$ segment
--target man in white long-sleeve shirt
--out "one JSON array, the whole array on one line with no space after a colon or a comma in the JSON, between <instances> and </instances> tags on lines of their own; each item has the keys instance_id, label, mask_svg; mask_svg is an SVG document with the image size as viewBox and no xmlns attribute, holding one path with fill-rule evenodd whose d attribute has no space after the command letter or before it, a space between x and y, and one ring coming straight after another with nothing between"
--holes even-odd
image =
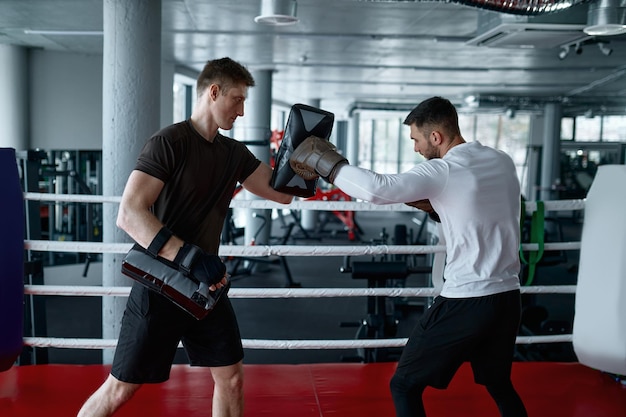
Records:
<instances>
[{"instance_id":1,"label":"man in white long-sleeve shirt","mask_svg":"<svg viewBox=\"0 0 626 417\"><path fill-rule=\"evenodd\" d=\"M527 417L526 409L511 382L511 369L517 332L520 319L519 242L520 187L513 161L503 152L484 146L478 142L466 143L460 132L456 109L446 98L434 97L419 104L407 117L404 123L409 126L415 150L428 159L402 174L384 175L350 165L328 141L313 137L306 139L291 155L290 164L298 174L308 179L320 176L353 197L379 204L406 203L421 209L434 210L440 219L446 244L447 257L442 292L416 325L403 352L390 385L397 417L426 416L421 395L427 386L445 389L463 362L470 361L476 383L484 385L495 401L502 417Z\"/></svg>"}]
</instances>

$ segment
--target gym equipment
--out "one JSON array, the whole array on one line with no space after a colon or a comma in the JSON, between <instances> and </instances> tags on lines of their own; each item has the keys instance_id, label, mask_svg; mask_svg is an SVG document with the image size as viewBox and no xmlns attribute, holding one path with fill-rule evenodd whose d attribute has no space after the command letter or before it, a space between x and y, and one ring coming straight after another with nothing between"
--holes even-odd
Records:
<instances>
[{"instance_id":1,"label":"gym equipment","mask_svg":"<svg viewBox=\"0 0 626 417\"><path fill-rule=\"evenodd\" d=\"M239 275L248 275L252 273L255 265L272 265L279 264L282 268L285 274L286 288L298 288L302 285L294 281L287 261L287 257L283 256L276 257L228 257L223 261L227 266L231 279ZM229 209L222 233L220 242L224 245L230 245L237 244L236 240L244 235L244 229L236 227L234 222L232 209ZM286 245L291 236L293 229L297 223L290 223L284 225L283 229L285 230L279 244ZM256 242L257 237L266 225L268 221L266 217L253 213L253 217L260 217L262 222L254 234L253 239Z\"/></svg>"},{"instance_id":2,"label":"gym equipment","mask_svg":"<svg viewBox=\"0 0 626 417\"><path fill-rule=\"evenodd\" d=\"M367 288L405 287L407 276L411 274L430 274L432 269L430 266L417 266L409 265L409 259L398 258L389 261L384 255L380 260L350 262L350 257L344 257L344 263L339 271L343 273L350 273L353 279L367 279ZM340 323L340 327L358 327L356 334L356 339L379 339L392 338L396 336L399 322L396 310L398 300L384 296L367 296L366 317L357 323L345 322ZM355 357L343 357L343 361L356 361L365 363L398 360L401 350L398 348L359 348ZM394 244L408 244L406 227L397 224L394 229ZM386 244L389 237L384 227L381 233L381 239L375 243Z\"/></svg>"},{"instance_id":3,"label":"gym equipment","mask_svg":"<svg viewBox=\"0 0 626 417\"><path fill-rule=\"evenodd\" d=\"M356 339L381 339L394 337L397 333L398 321L395 316L393 300L383 296L367 296L367 315L360 323L340 323L341 327L358 327ZM343 268L341 272L351 272L352 279L366 279L368 288L385 288L391 280L405 280L410 273L405 262L401 261L376 261L366 262L353 262L351 268ZM398 358L399 350L390 348L362 348L357 350L357 358L343 358L345 359L367 363L385 361Z\"/></svg>"}]
</instances>

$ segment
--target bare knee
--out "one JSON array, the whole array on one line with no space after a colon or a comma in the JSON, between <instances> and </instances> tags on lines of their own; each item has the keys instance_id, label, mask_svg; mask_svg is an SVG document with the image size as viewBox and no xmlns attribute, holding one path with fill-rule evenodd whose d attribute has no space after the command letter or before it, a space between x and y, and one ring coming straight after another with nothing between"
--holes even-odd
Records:
<instances>
[{"instance_id":1,"label":"bare knee","mask_svg":"<svg viewBox=\"0 0 626 417\"><path fill-rule=\"evenodd\" d=\"M216 388L225 392L236 395L239 393L243 392L243 385L244 381L243 368L242 364L240 363L230 366L214 368L211 369Z\"/></svg>"},{"instance_id":2,"label":"bare knee","mask_svg":"<svg viewBox=\"0 0 626 417\"><path fill-rule=\"evenodd\" d=\"M242 416L244 404L243 385L243 364L240 362L236 364L228 366L211 368L211 370L214 382L213 403L212 407L213 415L222 417L226 416L233 417Z\"/></svg>"}]
</instances>

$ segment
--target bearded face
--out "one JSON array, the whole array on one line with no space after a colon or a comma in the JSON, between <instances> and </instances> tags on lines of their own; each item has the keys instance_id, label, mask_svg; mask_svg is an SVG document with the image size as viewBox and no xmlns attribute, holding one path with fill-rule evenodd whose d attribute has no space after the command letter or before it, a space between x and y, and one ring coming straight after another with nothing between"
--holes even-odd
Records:
<instances>
[{"instance_id":1,"label":"bearded face","mask_svg":"<svg viewBox=\"0 0 626 417\"><path fill-rule=\"evenodd\" d=\"M411 132L411 138L414 142L414 150L419 153L427 159L433 159L439 157L439 153L437 148L432 142L433 132L426 133L420 130L419 130L414 124L410 126Z\"/></svg>"}]
</instances>

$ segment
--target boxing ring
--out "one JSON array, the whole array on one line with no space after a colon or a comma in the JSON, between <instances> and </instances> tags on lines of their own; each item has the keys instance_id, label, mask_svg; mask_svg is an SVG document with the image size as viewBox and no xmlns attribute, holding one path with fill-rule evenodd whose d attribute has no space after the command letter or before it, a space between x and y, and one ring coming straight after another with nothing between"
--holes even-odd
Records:
<instances>
[{"instance_id":1,"label":"boxing ring","mask_svg":"<svg viewBox=\"0 0 626 417\"><path fill-rule=\"evenodd\" d=\"M572 363L542 362L514 362L513 381L531 416L598 417L626 415L626 386L617 374L622 374L622 347L626 357L624 321L618 317L602 325L609 329L598 336L594 317L579 320L578 312L573 334L517 337L517 344L552 343L575 343L592 332L595 340L579 342L578 352L586 360ZM394 362L376 363L340 363L285 365L245 365L245 416L390 416L394 413L388 385L395 368ZM226 257L408 255L433 254L432 286L395 288L232 288L229 293L230 298L307 298L330 297L435 297L441 286L445 247L441 245L236 245L220 247L220 255ZM51 416L74 415L88 396L100 385L108 373L109 365L33 365L15 366L0 374L0 416L23 417L46 413ZM206 369L174 364L170 381L163 384L146 385L116 416L161 416L208 415L212 393L210 372ZM464 364L446 391L427 389L423 397L428 416L457 415L462 408L464 416L488 417L500 415L483 387L474 384L470 368ZM283 340L243 339L244 349L321 349L400 348L407 342L405 338L383 339L315 340ZM236 200L231 203L232 208L337 211L416 211L402 204L383 206L351 201L295 201L288 206L261 200ZM24 246L26 250L81 253L126 253L132 245L127 243L70 242L26 240ZM125 297L130 287L26 285L23 292L27 296L51 295L62 296ZM115 347L116 339L23 337L24 345L36 348L102 349ZM24 193L25 200L113 204L119 203L120 197ZM586 314L589 309L579 305L577 286L582 284L580 277L577 285L522 286L522 294L577 294L577 309ZM521 245L524 252L585 250L585 234L581 242L530 243ZM569 211L584 210L588 202L583 200L545 201L545 211ZM597 347L604 344L605 333L616 348L602 351L599 365L595 359ZM533 213L537 208L537 202L526 202L526 213ZM589 266L581 253L581 270ZM619 284L615 291L626 297L623 287ZM592 289L590 297L597 296Z\"/></svg>"}]
</instances>

